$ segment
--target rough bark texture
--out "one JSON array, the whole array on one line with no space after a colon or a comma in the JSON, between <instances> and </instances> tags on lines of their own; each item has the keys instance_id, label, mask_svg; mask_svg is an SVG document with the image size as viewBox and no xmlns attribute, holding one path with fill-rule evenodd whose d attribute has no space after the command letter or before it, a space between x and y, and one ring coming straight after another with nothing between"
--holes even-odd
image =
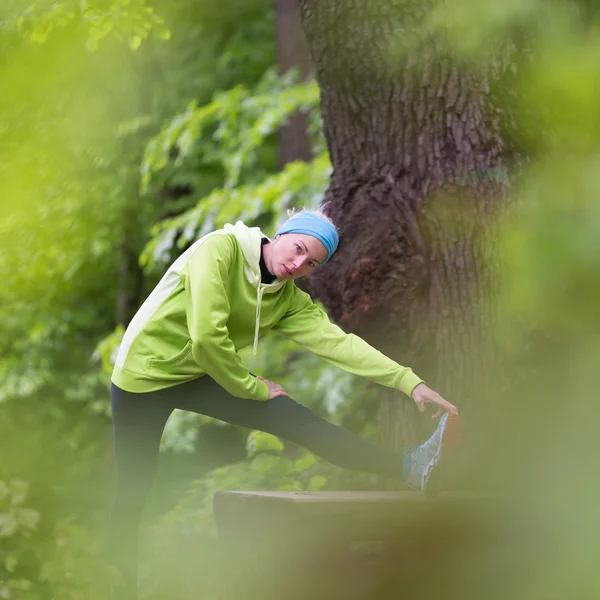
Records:
<instances>
[{"instance_id":1,"label":"rough bark texture","mask_svg":"<svg viewBox=\"0 0 600 600\"><path fill-rule=\"evenodd\" d=\"M489 341L490 317L483 308L483 300L494 284L493 215L505 200L509 183L506 173L506 151L500 130L499 113L489 89L494 73L474 73L449 56L442 38L424 35L421 25L428 3L392 0L382 3L367 3L360 0L301 0L301 15L322 95L322 120L334 171L324 202L340 231L341 246L329 265L311 277L310 291L323 301L340 325L359 334L399 362L411 366L432 387L457 404L466 419L485 404L485 376L494 368ZM433 427L418 416L412 402L403 402L397 393L383 390L381 416L385 443L397 447L419 442Z\"/></svg>"},{"instance_id":2,"label":"rough bark texture","mask_svg":"<svg viewBox=\"0 0 600 600\"><path fill-rule=\"evenodd\" d=\"M298 0L275 0L276 24L276 47L278 64L281 72L285 72L293 68L298 69L303 76L308 76L312 71L312 65L306 40L300 21ZM310 161L311 157L311 149L307 131L308 121L306 114L298 113L291 117L290 121L279 131L279 167L282 168L286 163L298 160Z\"/></svg>"}]
</instances>

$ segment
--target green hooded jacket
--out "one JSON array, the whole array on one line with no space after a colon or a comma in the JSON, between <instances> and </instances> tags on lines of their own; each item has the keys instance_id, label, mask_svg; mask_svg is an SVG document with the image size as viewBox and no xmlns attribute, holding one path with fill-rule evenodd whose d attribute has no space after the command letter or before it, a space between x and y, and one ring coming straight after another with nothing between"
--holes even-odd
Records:
<instances>
[{"instance_id":1,"label":"green hooded jacket","mask_svg":"<svg viewBox=\"0 0 600 600\"><path fill-rule=\"evenodd\" d=\"M129 324L119 349L111 381L125 391L140 393L154 391L190 381L207 374L232 395L255 400L268 400L268 389L265 383L251 376L237 351L254 343L255 355L259 337L272 330L289 337L318 356L349 372L369 379L379 384L398 389L410 396L413 389L422 381L410 368L402 367L353 334L347 334L331 322L325 312L291 281L276 280L270 284L261 283L260 263L262 233L258 227L249 228L240 221L234 226L228 225L198 240L173 263Z\"/></svg>"}]
</instances>

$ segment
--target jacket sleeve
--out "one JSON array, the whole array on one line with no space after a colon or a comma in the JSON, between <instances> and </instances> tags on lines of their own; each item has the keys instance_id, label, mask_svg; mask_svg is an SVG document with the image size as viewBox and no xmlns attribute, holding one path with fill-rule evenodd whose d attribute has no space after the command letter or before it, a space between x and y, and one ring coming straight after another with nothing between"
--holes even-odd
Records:
<instances>
[{"instance_id":1,"label":"jacket sleeve","mask_svg":"<svg viewBox=\"0 0 600 600\"><path fill-rule=\"evenodd\" d=\"M189 261L185 285L187 322L192 345L192 355L203 370L229 393L238 397L260 400L268 400L268 389L265 383L252 376L244 365L231 340L227 325L230 313L230 306L228 292L229 273L236 249L231 236L218 234L210 237L202 243Z\"/></svg>"},{"instance_id":2,"label":"jacket sleeve","mask_svg":"<svg viewBox=\"0 0 600 600\"><path fill-rule=\"evenodd\" d=\"M295 341L300 345L332 364L353 374L361 376L381 385L400 390L410 397L413 390L418 384L423 382L411 369L400 365L371 346L361 338L353 334L348 334L330 321L326 313L314 303L308 294L297 288L293 304L289 310L273 329Z\"/></svg>"}]
</instances>

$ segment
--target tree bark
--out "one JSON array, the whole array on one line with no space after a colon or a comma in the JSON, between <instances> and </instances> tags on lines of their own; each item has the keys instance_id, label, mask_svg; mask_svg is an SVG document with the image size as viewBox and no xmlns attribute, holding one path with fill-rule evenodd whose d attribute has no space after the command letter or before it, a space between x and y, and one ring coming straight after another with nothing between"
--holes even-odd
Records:
<instances>
[{"instance_id":1,"label":"tree bark","mask_svg":"<svg viewBox=\"0 0 600 600\"><path fill-rule=\"evenodd\" d=\"M312 71L312 65L306 40L300 21L298 0L275 0L276 24L276 48L278 64L281 72L285 72L293 68L298 69L302 77L308 77ZM312 156L308 132L308 119L306 114L296 113L289 120L279 131L279 169L283 168L287 163L297 160L310 161Z\"/></svg>"},{"instance_id":2,"label":"tree bark","mask_svg":"<svg viewBox=\"0 0 600 600\"><path fill-rule=\"evenodd\" d=\"M301 0L301 16L321 91L324 130L334 170L323 204L340 231L340 248L328 265L311 277L310 292L324 302L330 313L345 329L354 331L400 363L411 366L427 383L458 406L467 421L485 406L485 384L495 380L494 351L489 339L493 316L486 309L484 301L495 285L494 216L506 200L509 183L507 174L508 156L500 127L500 107L490 90L495 76L506 69L500 61L493 72L479 73L454 59L441 37L427 34L422 25L428 4L393 0L383 3L365 3L360 0ZM381 417L384 443L397 448L421 442L433 427L420 418L412 402L402 402L396 392L382 390Z\"/></svg>"}]
</instances>

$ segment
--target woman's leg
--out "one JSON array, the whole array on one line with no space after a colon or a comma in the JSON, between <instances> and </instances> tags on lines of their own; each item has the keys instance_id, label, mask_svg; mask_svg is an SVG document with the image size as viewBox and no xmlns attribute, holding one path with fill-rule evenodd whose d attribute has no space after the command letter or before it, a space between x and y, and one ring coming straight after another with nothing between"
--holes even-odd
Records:
<instances>
[{"instance_id":1,"label":"woman's leg","mask_svg":"<svg viewBox=\"0 0 600 600\"><path fill-rule=\"evenodd\" d=\"M140 520L143 507L150 491L156 474L160 441L165 424L173 408L167 398L158 398L153 394L131 394L111 385L111 394L114 452L116 471L116 488L108 530L108 545L109 559L119 570L124 585L115 587L114 597L133 600L137 597L138 548L138 537Z\"/></svg>"},{"instance_id":2,"label":"woman's leg","mask_svg":"<svg viewBox=\"0 0 600 600\"><path fill-rule=\"evenodd\" d=\"M402 478L403 464L403 455L387 450L364 440L350 431L328 422L288 397L282 396L269 401L262 402L238 398L229 394L207 375L197 380L161 391L155 394L168 396L177 408L210 416L229 423L267 432L297 443L319 456L340 467L398 478Z\"/></svg>"}]
</instances>

